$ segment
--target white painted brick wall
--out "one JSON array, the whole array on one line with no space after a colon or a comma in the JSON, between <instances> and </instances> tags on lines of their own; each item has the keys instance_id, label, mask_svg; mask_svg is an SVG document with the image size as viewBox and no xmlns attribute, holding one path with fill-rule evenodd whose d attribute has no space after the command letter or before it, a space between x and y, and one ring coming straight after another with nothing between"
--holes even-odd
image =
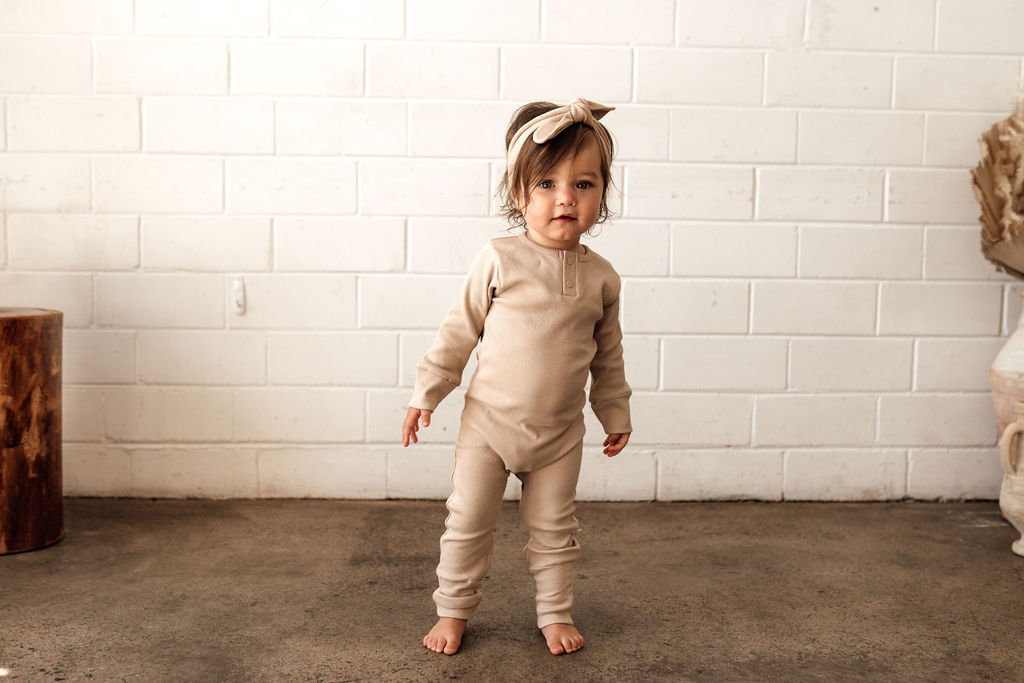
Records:
<instances>
[{"instance_id":1,"label":"white painted brick wall","mask_svg":"<svg viewBox=\"0 0 1024 683\"><path fill-rule=\"evenodd\" d=\"M4 35L0 45L0 90L9 93L35 93L50 94L91 92L93 81L91 43L89 39L80 37L47 37ZM5 13L17 4L9 2L4 4ZM30 12L34 12L34 5L19 4ZM0 22L0 31L6 32L5 22Z\"/></svg>"},{"instance_id":2,"label":"white painted brick wall","mask_svg":"<svg viewBox=\"0 0 1024 683\"><path fill-rule=\"evenodd\" d=\"M326 442L339 443L364 441L364 391L346 388L331 389L313 388L264 388L238 390L233 397L233 437L237 441L280 442Z\"/></svg>"},{"instance_id":3,"label":"white painted brick wall","mask_svg":"<svg viewBox=\"0 0 1024 683\"><path fill-rule=\"evenodd\" d=\"M279 214L348 214L355 212L357 200L355 191L356 179L356 167L354 161L329 159L283 159L279 157L228 159L226 170L226 199L228 212L268 215Z\"/></svg>"},{"instance_id":4,"label":"white painted brick wall","mask_svg":"<svg viewBox=\"0 0 1024 683\"><path fill-rule=\"evenodd\" d=\"M766 65L766 103L770 105L793 105L811 108L826 106L876 108L887 106L890 98L891 58L886 56L858 54L857 55L791 51L768 53Z\"/></svg>"},{"instance_id":5,"label":"white painted brick wall","mask_svg":"<svg viewBox=\"0 0 1024 683\"><path fill-rule=\"evenodd\" d=\"M797 146L796 113L786 111L726 109L706 109L672 110L671 118L670 158L675 161L748 162L769 162L787 163L795 161Z\"/></svg>"},{"instance_id":6,"label":"white painted brick wall","mask_svg":"<svg viewBox=\"0 0 1024 683\"><path fill-rule=\"evenodd\" d=\"M138 155L94 157L92 164L94 208L99 211L126 213L215 213L223 210L224 163L219 159Z\"/></svg>"},{"instance_id":7,"label":"white painted brick wall","mask_svg":"<svg viewBox=\"0 0 1024 683\"><path fill-rule=\"evenodd\" d=\"M759 174L758 195L758 217L770 220L819 220L872 222L882 219L883 201L883 175L881 171L860 169L775 167L762 169Z\"/></svg>"},{"instance_id":8,"label":"white painted brick wall","mask_svg":"<svg viewBox=\"0 0 1024 683\"><path fill-rule=\"evenodd\" d=\"M75 96L56 97L28 96L15 96L8 99L10 138L10 150L15 151L46 151L67 152L71 151L122 152L139 150L139 99L134 97L113 96L109 97Z\"/></svg>"},{"instance_id":9,"label":"white painted brick wall","mask_svg":"<svg viewBox=\"0 0 1024 683\"><path fill-rule=\"evenodd\" d=\"M44 306L64 311L65 492L125 496L445 498L464 393L476 359L414 449L396 445L416 369L483 242L506 233L493 195L503 168L503 139L509 115L525 101L582 96L617 107L606 119L619 148L610 205L617 218L584 242L611 261L622 275L621 314L636 430L627 451L611 461L600 454L601 428L589 409L581 500L994 498L1001 480L987 368L1021 315L1021 286L982 259L968 171L978 160L978 135L1011 111L1024 69L1023 6L1010 0L650 0L641 12L627 3L597 0L583 13L569 0L383 0L368 4L311 0L40 0L0 3L0 306ZM246 313L232 309L235 279L244 283ZM513 477L505 496L520 495Z\"/></svg>"},{"instance_id":10,"label":"white painted brick wall","mask_svg":"<svg viewBox=\"0 0 1024 683\"><path fill-rule=\"evenodd\" d=\"M130 270L139 266L139 221L135 216L92 214L12 214L7 217L8 248L10 268L18 270Z\"/></svg>"},{"instance_id":11,"label":"white painted brick wall","mask_svg":"<svg viewBox=\"0 0 1024 683\"><path fill-rule=\"evenodd\" d=\"M810 278L840 278L919 279L921 275L922 232L920 228L845 226L802 226L800 230L799 276Z\"/></svg>"},{"instance_id":12,"label":"white painted brick wall","mask_svg":"<svg viewBox=\"0 0 1024 683\"><path fill-rule=\"evenodd\" d=\"M510 46L502 51L502 97L525 103L532 100L567 101L585 92L588 99L604 103L629 99L633 52L622 47L598 48L586 45L578 47L539 47Z\"/></svg>"},{"instance_id":13,"label":"white painted brick wall","mask_svg":"<svg viewBox=\"0 0 1024 683\"><path fill-rule=\"evenodd\" d=\"M4 306L49 308L62 311L64 328L86 328L94 324L94 277L86 275L38 273L22 272L5 272L0 275L0 289Z\"/></svg>"},{"instance_id":14,"label":"white painted brick wall","mask_svg":"<svg viewBox=\"0 0 1024 683\"><path fill-rule=\"evenodd\" d=\"M195 449L141 449L132 451L131 485L138 495L153 497L182 498L190 496L206 498L236 498L255 497L258 492L258 474L256 453L223 448L199 448Z\"/></svg>"},{"instance_id":15,"label":"white painted brick wall","mask_svg":"<svg viewBox=\"0 0 1024 683\"><path fill-rule=\"evenodd\" d=\"M805 0L718 0L713 11L701 0L678 0L676 13L677 21L676 43L685 46L718 46L743 48L754 47L791 48L801 44L805 19Z\"/></svg>"},{"instance_id":16,"label":"white painted brick wall","mask_svg":"<svg viewBox=\"0 0 1024 683\"><path fill-rule=\"evenodd\" d=\"M7 153L0 157L0 176L3 180L1 197L5 211L45 211L70 212L79 211L88 212L90 207L90 167L88 157L61 155L40 155Z\"/></svg>"},{"instance_id":17,"label":"white painted brick wall","mask_svg":"<svg viewBox=\"0 0 1024 683\"><path fill-rule=\"evenodd\" d=\"M805 111L799 114L799 162L812 164L884 165L920 165L922 158L922 140L924 133L924 117L917 114L901 113L835 112Z\"/></svg>"},{"instance_id":18,"label":"white painted brick wall","mask_svg":"<svg viewBox=\"0 0 1024 683\"><path fill-rule=\"evenodd\" d=\"M656 451L659 466L657 500L717 500L742 499L781 500L783 488L783 452L766 449L753 450L739 449L717 450L693 449L660 449Z\"/></svg>"},{"instance_id":19,"label":"white painted brick wall","mask_svg":"<svg viewBox=\"0 0 1024 683\"><path fill-rule=\"evenodd\" d=\"M376 97L464 99L492 99L497 97L499 80L499 52L496 46L451 44L443 45L414 43L404 44L372 43L366 47L366 94Z\"/></svg>"},{"instance_id":20,"label":"white painted brick wall","mask_svg":"<svg viewBox=\"0 0 1024 683\"><path fill-rule=\"evenodd\" d=\"M627 206L624 214L629 218L746 219L751 217L753 201L753 174L751 168L668 165L660 164L634 164L627 167L625 191Z\"/></svg>"},{"instance_id":21,"label":"white painted brick wall","mask_svg":"<svg viewBox=\"0 0 1024 683\"><path fill-rule=\"evenodd\" d=\"M825 338L821 339L799 338L791 342L790 355L790 385L793 389L811 393L821 391L906 391L911 388L913 343L909 340L894 339L854 338L843 339Z\"/></svg>"},{"instance_id":22,"label":"white painted brick wall","mask_svg":"<svg viewBox=\"0 0 1024 683\"><path fill-rule=\"evenodd\" d=\"M104 390L98 388L80 387L64 387L62 401L62 435L65 442L82 442L97 443L103 441L106 437L105 413L111 404L106 401Z\"/></svg>"},{"instance_id":23,"label":"white painted brick wall","mask_svg":"<svg viewBox=\"0 0 1024 683\"><path fill-rule=\"evenodd\" d=\"M95 39L93 43L94 62L93 83L98 93L183 95L200 94L226 94L228 87L228 72L229 54L227 41L212 39L197 40L193 39L140 38Z\"/></svg>"},{"instance_id":24,"label":"white painted brick wall","mask_svg":"<svg viewBox=\"0 0 1024 683\"><path fill-rule=\"evenodd\" d=\"M613 0L594 0L587 4L586 11L581 12L578 4L572 0L549 0L543 4L543 39L550 42L565 43L590 43L610 26L616 26L616 42L634 45L669 45L673 43L673 28L674 0L650 0L641 7ZM512 8L517 4L505 4Z\"/></svg>"},{"instance_id":25,"label":"white painted brick wall","mask_svg":"<svg viewBox=\"0 0 1024 683\"><path fill-rule=\"evenodd\" d=\"M1021 55L1021 37L1018 28L1024 21L1024 6L1012 0L942 0L937 35L937 47L944 52L1001 53Z\"/></svg>"},{"instance_id":26,"label":"white painted brick wall","mask_svg":"<svg viewBox=\"0 0 1024 683\"><path fill-rule=\"evenodd\" d=\"M810 449L786 453L784 465L784 497L788 500L810 500L833 501L860 500L885 500L902 499L906 496L907 460L906 451L891 449L857 450L837 449L833 450Z\"/></svg>"},{"instance_id":27,"label":"white painted brick wall","mask_svg":"<svg viewBox=\"0 0 1024 683\"><path fill-rule=\"evenodd\" d=\"M640 160L666 160L669 156L669 146L664 143L668 136L670 112L667 107L645 107L637 105L616 105L616 122L614 134L616 157L619 161Z\"/></svg>"},{"instance_id":28,"label":"white painted brick wall","mask_svg":"<svg viewBox=\"0 0 1024 683\"><path fill-rule=\"evenodd\" d=\"M144 149L148 152L244 154L270 154L274 152L274 109L272 100L259 98L181 97L148 97L143 100L145 126L143 132Z\"/></svg>"},{"instance_id":29,"label":"white painted brick wall","mask_svg":"<svg viewBox=\"0 0 1024 683\"><path fill-rule=\"evenodd\" d=\"M393 218L370 218L361 216L341 218L307 217L279 217L275 219L275 269L282 271L308 271L315 272L348 271L362 272L371 271L400 271L404 268L405 238L406 234L404 220Z\"/></svg>"},{"instance_id":30,"label":"white painted brick wall","mask_svg":"<svg viewBox=\"0 0 1024 683\"><path fill-rule=\"evenodd\" d=\"M688 222L674 225L672 229L672 274L680 276L743 277L793 277L796 273L797 245L797 230L794 226L778 224L741 224Z\"/></svg>"},{"instance_id":31,"label":"white painted brick wall","mask_svg":"<svg viewBox=\"0 0 1024 683\"><path fill-rule=\"evenodd\" d=\"M126 34L132 32L133 0L98 0L94 2L82 3L75 0L36 0L30 3L16 2L5 2L0 9L0 30L4 33L42 34Z\"/></svg>"},{"instance_id":32,"label":"white painted brick wall","mask_svg":"<svg viewBox=\"0 0 1024 683\"><path fill-rule=\"evenodd\" d=\"M992 420L994 413L990 394L977 393L958 395L886 395L879 398L879 443L891 445L908 445L943 446L950 445L973 446L990 446L996 443L998 435ZM943 415L943 420L936 420L935 415Z\"/></svg>"},{"instance_id":33,"label":"white painted brick wall","mask_svg":"<svg viewBox=\"0 0 1024 683\"><path fill-rule=\"evenodd\" d=\"M231 93L242 95L305 95L328 96L361 95L363 88L363 48L358 44L339 41L282 40L239 40L231 42Z\"/></svg>"},{"instance_id":34,"label":"white painted brick wall","mask_svg":"<svg viewBox=\"0 0 1024 683\"><path fill-rule=\"evenodd\" d=\"M786 369L787 341L782 338L754 337L717 337L682 337L665 339L663 347L663 367L662 388L669 390L756 391L780 391L786 389Z\"/></svg>"},{"instance_id":35,"label":"white painted brick wall","mask_svg":"<svg viewBox=\"0 0 1024 683\"><path fill-rule=\"evenodd\" d=\"M357 333L269 334L268 358L271 384L302 385L355 385L394 386L397 380L398 364L398 336L392 333ZM320 361L315 365L309 363L308 358L316 358Z\"/></svg>"},{"instance_id":36,"label":"white painted brick wall","mask_svg":"<svg viewBox=\"0 0 1024 683\"><path fill-rule=\"evenodd\" d=\"M271 268L271 221L269 217L200 216L175 216L143 215L141 223L141 258L144 269L155 271L265 271Z\"/></svg>"},{"instance_id":37,"label":"white painted brick wall","mask_svg":"<svg viewBox=\"0 0 1024 683\"><path fill-rule=\"evenodd\" d=\"M935 2L931 0L879 0L869 3L847 2L843 0L809 0L809 44L814 47L857 50L928 51L932 50L935 12Z\"/></svg>"},{"instance_id":38,"label":"white painted brick wall","mask_svg":"<svg viewBox=\"0 0 1024 683\"><path fill-rule=\"evenodd\" d=\"M350 99L345 100L296 98L276 100L276 152L283 155L404 155L407 147L407 104L396 102ZM316 131L317 135L310 135L310 131Z\"/></svg>"},{"instance_id":39,"label":"white painted brick wall","mask_svg":"<svg viewBox=\"0 0 1024 683\"><path fill-rule=\"evenodd\" d=\"M663 48L645 48L639 50L637 56L637 81L635 85L639 99L646 102L684 104L744 105L755 106L761 102L763 86L763 56L755 52L741 51L694 51Z\"/></svg>"},{"instance_id":40,"label":"white painted brick wall","mask_svg":"<svg viewBox=\"0 0 1024 683\"><path fill-rule=\"evenodd\" d=\"M271 11L270 34L276 36L301 37L324 37L366 39L402 38L404 18L403 11L404 0L379 0L361 5L347 2L325 2L321 0L270 0Z\"/></svg>"},{"instance_id":41,"label":"white painted brick wall","mask_svg":"<svg viewBox=\"0 0 1024 683\"><path fill-rule=\"evenodd\" d=\"M757 400L753 442L760 446L779 446L801 443L829 446L867 446L875 441L875 424L876 400L873 396L855 395L789 395L785 396L763 396Z\"/></svg>"},{"instance_id":42,"label":"white painted brick wall","mask_svg":"<svg viewBox=\"0 0 1024 683\"><path fill-rule=\"evenodd\" d=\"M95 277L96 305L96 324L101 327L127 329L159 327L172 328L221 328L225 322L224 279L216 275L165 275L132 273L128 274L106 274Z\"/></svg>"},{"instance_id":43,"label":"white painted brick wall","mask_svg":"<svg viewBox=\"0 0 1024 683\"><path fill-rule=\"evenodd\" d=\"M156 388L139 386L102 391L102 409L96 426L110 440L128 442L186 442L190 443L225 442L232 440L232 396L229 390L214 388Z\"/></svg>"},{"instance_id":44,"label":"white painted brick wall","mask_svg":"<svg viewBox=\"0 0 1024 683\"><path fill-rule=\"evenodd\" d=\"M442 6L431 0L409 0L406 4L406 36L414 40L508 42L528 41L536 42L539 36L539 0L521 0L512 4L501 0L447 0Z\"/></svg>"},{"instance_id":45,"label":"white painted brick wall","mask_svg":"<svg viewBox=\"0 0 1024 683\"><path fill-rule=\"evenodd\" d=\"M972 167L978 162L979 154L978 139L982 131L986 130L1003 117L997 114L956 114L936 113L926 115L926 125L924 159L927 166L951 166L963 169Z\"/></svg>"},{"instance_id":46,"label":"white painted brick wall","mask_svg":"<svg viewBox=\"0 0 1024 683\"><path fill-rule=\"evenodd\" d=\"M259 478L259 495L263 497L370 498L383 498L387 495L386 452L381 448L349 447L260 450L257 455Z\"/></svg>"},{"instance_id":47,"label":"white painted brick wall","mask_svg":"<svg viewBox=\"0 0 1024 683\"><path fill-rule=\"evenodd\" d=\"M141 331L138 336L138 358L139 380L146 384L201 385L261 385L267 382L267 357L266 342L262 334L250 332Z\"/></svg>"},{"instance_id":48,"label":"white painted brick wall","mask_svg":"<svg viewBox=\"0 0 1024 683\"><path fill-rule=\"evenodd\" d=\"M941 111L979 111L1012 109L1020 68L1020 58L1001 58L900 55L895 58L895 89L894 106L899 109L918 109Z\"/></svg>"},{"instance_id":49,"label":"white painted brick wall","mask_svg":"<svg viewBox=\"0 0 1024 683\"><path fill-rule=\"evenodd\" d=\"M870 335L875 331L877 287L874 283L866 282L758 281L753 284L753 306L752 329L754 333L797 335L803 334L852 335Z\"/></svg>"},{"instance_id":50,"label":"white painted brick wall","mask_svg":"<svg viewBox=\"0 0 1024 683\"><path fill-rule=\"evenodd\" d=\"M477 161L426 159L372 159L360 163L359 181L360 193L359 199L361 211L369 215L400 215L487 216L489 200L487 162Z\"/></svg>"},{"instance_id":51,"label":"white painted brick wall","mask_svg":"<svg viewBox=\"0 0 1024 683\"><path fill-rule=\"evenodd\" d=\"M188 36L192 35L217 36L267 35L268 7L266 3L254 3L247 0L222 0L212 3L201 0L180 0L171 4L160 0L135 0L135 29L138 34L173 35Z\"/></svg>"},{"instance_id":52,"label":"white painted brick wall","mask_svg":"<svg viewBox=\"0 0 1024 683\"><path fill-rule=\"evenodd\" d=\"M351 329L356 328L357 302L357 282L353 276L335 275L308 275L277 274L245 277L246 313L241 316L233 314L227 324L233 328L292 329L318 330Z\"/></svg>"},{"instance_id":53,"label":"white painted brick wall","mask_svg":"<svg viewBox=\"0 0 1024 683\"><path fill-rule=\"evenodd\" d=\"M134 384L137 378L136 363L136 332L65 329L62 349L63 379L65 383L74 385L85 384Z\"/></svg>"}]
</instances>

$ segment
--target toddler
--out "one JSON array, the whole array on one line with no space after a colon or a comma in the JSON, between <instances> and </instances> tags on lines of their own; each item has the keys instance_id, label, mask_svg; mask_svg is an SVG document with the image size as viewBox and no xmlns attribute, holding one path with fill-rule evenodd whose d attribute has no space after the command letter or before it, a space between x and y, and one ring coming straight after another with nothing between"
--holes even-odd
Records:
<instances>
[{"instance_id":1,"label":"toddler","mask_svg":"<svg viewBox=\"0 0 1024 683\"><path fill-rule=\"evenodd\" d=\"M580 553L573 502L581 463L586 380L591 375L590 402L605 431L604 453L611 458L625 448L630 436L629 385L625 382L619 320L620 279L609 262L579 243L582 234L609 217L606 200L613 149L611 135L599 121L611 108L578 98L564 107L541 101L524 105L514 114L506 136L507 166L500 190L509 222L526 228L525 233L492 239L476 257L460 294L449 311L433 343L417 366L415 389L402 428L403 446L416 441L421 419L425 428L438 403L458 386L471 352L477 347L478 367L469 384L457 439L446 529L440 540L439 586L433 594L439 620L422 642L431 651L452 655L459 649L467 622L481 601L481 585L490 564L495 528L510 471L522 481L521 515L531 535L524 551L536 583L537 622L553 655L577 651L585 642L571 619L573 563Z\"/></svg>"}]
</instances>

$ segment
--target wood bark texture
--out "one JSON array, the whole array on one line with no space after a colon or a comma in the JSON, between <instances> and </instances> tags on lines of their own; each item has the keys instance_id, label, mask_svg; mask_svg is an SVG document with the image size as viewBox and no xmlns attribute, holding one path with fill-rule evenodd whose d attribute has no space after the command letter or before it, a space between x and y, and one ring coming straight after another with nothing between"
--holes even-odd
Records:
<instances>
[{"instance_id":1,"label":"wood bark texture","mask_svg":"<svg viewBox=\"0 0 1024 683\"><path fill-rule=\"evenodd\" d=\"M0 307L0 555L36 549L55 543L63 537L61 395L62 312L37 309Z\"/></svg>"}]
</instances>

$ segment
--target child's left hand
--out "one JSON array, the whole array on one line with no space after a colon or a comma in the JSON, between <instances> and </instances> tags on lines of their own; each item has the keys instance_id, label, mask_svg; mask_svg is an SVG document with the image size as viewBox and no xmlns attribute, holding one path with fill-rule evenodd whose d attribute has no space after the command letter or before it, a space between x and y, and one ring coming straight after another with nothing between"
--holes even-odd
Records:
<instances>
[{"instance_id":1,"label":"child's left hand","mask_svg":"<svg viewBox=\"0 0 1024 683\"><path fill-rule=\"evenodd\" d=\"M619 453L628 443L630 435L628 432L623 434L613 434L607 435L603 445L605 446L603 453L609 457L613 457Z\"/></svg>"}]
</instances>

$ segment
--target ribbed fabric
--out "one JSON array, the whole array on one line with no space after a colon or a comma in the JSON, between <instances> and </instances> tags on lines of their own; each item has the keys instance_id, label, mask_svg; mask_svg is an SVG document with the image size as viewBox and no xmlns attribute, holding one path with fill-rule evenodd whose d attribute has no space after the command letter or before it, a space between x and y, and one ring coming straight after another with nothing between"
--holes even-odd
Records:
<instances>
[{"instance_id":1,"label":"ribbed fabric","mask_svg":"<svg viewBox=\"0 0 1024 683\"><path fill-rule=\"evenodd\" d=\"M588 248L585 254L541 247L523 235L492 239L477 256L459 295L438 332L433 344L417 365L417 380L410 406L430 411L461 382L462 373L474 348L478 348L478 367L467 389L466 410L481 424L487 424L486 438L512 472L526 471L548 464L582 438L586 380L592 375L590 401L607 434L632 432L629 407L631 391L624 374L619 316L620 279L609 262Z\"/></svg>"},{"instance_id":2,"label":"ribbed fabric","mask_svg":"<svg viewBox=\"0 0 1024 683\"><path fill-rule=\"evenodd\" d=\"M454 490L447 502L449 513L440 543L440 559L437 569L438 587L433 596L439 616L470 619L482 600L482 583L490 566L493 549L493 536L509 474L500 455L492 450L470 422L464 422L457 445L453 477ZM531 536L524 549L536 586L537 628L556 623L572 624L573 588L573 564L580 554L580 546L575 536L579 528L574 513L575 489L582 457L582 441L545 466L518 475L523 484L520 513Z\"/></svg>"}]
</instances>

